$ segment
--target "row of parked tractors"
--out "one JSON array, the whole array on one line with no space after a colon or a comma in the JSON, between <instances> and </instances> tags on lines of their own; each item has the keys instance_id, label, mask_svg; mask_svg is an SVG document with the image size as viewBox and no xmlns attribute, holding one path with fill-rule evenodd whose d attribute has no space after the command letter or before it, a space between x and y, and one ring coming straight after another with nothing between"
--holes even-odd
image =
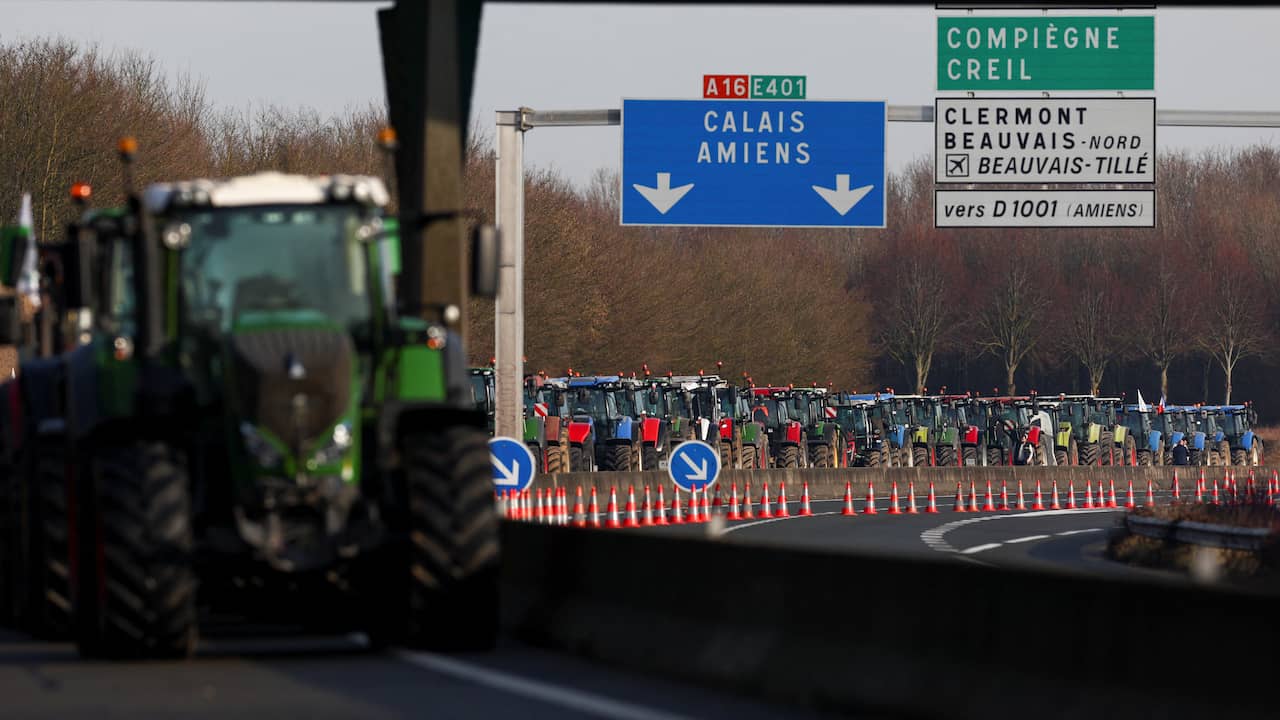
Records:
<instances>
[{"instance_id":1,"label":"row of parked tractors","mask_svg":"<svg viewBox=\"0 0 1280 720\"><path fill-rule=\"evenodd\" d=\"M1060 394L1015 396L851 394L820 387L737 387L717 375L651 376L644 377L606 376L526 377L524 389L524 439L545 473L605 470L664 470L671 449L683 441L699 440L718 448L723 468L788 468L1034 465L1139 466L1174 465L1175 447L1185 440L1189 465L1211 466L1263 464L1263 441L1255 436L1256 412L1250 404L1224 406L1127 404L1120 398ZM493 414L493 371L489 368L472 368L472 390L476 404Z\"/></svg>"}]
</instances>

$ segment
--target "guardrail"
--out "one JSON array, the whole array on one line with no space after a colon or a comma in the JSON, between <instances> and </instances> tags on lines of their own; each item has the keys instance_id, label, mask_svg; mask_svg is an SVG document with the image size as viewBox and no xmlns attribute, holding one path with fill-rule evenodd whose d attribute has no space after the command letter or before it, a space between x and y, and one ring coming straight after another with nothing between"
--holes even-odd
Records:
<instances>
[{"instance_id":1,"label":"guardrail","mask_svg":"<svg viewBox=\"0 0 1280 720\"><path fill-rule=\"evenodd\" d=\"M1280 623L1274 622L1275 596L1243 589L1201 587L1175 579L1137 579L977 566L946 559L892 557L659 535L645 530L609 532L503 522L503 623L510 633L531 644L561 649L596 661L766 699L861 716L981 719L1111 717L1201 718L1220 715L1228 702L1232 718L1274 718L1274 664L1233 663L1227 699L1220 684L1187 682L1184 659L1254 657L1280 645ZM1212 619L1226 617L1250 632L1214 632Z\"/></svg>"},{"instance_id":2,"label":"guardrail","mask_svg":"<svg viewBox=\"0 0 1280 720\"><path fill-rule=\"evenodd\" d=\"M1267 528L1247 528L1187 521L1166 520L1128 514L1125 518L1125 525L1132 534L1162 540L1210 547L1251 551L1261 550L1272 535L1272 531Z\"/></svg>"}]
</instances>

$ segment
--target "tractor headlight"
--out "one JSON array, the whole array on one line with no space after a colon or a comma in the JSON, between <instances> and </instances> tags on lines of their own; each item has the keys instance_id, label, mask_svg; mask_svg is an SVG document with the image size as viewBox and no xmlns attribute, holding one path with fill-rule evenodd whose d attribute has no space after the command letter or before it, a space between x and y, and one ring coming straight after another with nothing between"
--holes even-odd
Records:
<instances>
[{"instance_id":1,"label":"tractor headlight","mask_svg":"<svg viewBox=\"0 0 1280 720\"><path fill-rule=\"evenodd\" d=\"M246 448L262 468L271 468L278 467L283 459L281 453L248 422L241 422L240 431Z\"/></svg>"},{"instance_id":2,"label":"tractor headlight","mask_svg":"<svg viewBox=\"0 0 1280 720\"><path fill-rule=\"evenodd\" d=\"M331 464L338 461L347 450L351 447L353 438L350 425L346 423L340 423L335 426L329 439L312 457L308 464L310 469Z\"/></svg>"}]
</instances>

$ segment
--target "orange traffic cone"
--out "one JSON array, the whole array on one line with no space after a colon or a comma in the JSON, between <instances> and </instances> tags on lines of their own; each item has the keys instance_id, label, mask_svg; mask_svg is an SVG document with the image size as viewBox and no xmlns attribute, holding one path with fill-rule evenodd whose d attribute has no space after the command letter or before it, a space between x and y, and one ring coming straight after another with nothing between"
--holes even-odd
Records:
<instances>
[{"instance_id":1,"label":"orange traffic cone","mask_svg":"<svg viewBox=\"0 0 1280 720\"><path fill-rule=\"evenodd\" d=\"M583 528L587 525L583 503L582 485L578 485L576 489L573 524L574 527Z\"/></svg>"},{"instance_id":2,"label":"orange traffic cone","mask_svg":"<svg viewBox=\"0 0 1280 720\"><path fill-rule=\"evenodd\" d=\"M807 481L803 483L803 488L801 502L801 508L799 512L799 516L810 516L813 514L810 506L810 497L808 484Z\"/></svg>"},{"instance_id":3,"label":"orange traffic cone","mask_svg":"<svg viewBox=\"0 0 1280 720\"><path fill-rule=\"evenodd\" d=\"M744 487L744 506L742 514L742 519L753 519L754 517L750 492L750 485L748 481Z\"/></svg>"},{"instance_id":4,"label":"orange traffic cone","mask_svg":"<svg viewBox=\"0 0 1280 720\"><path fill-rule=\"evenodd\" d=\"M846 481L846 491L844 497L844 505L841 514L847 516L856 515L853 506L851 487L851 481Z\"/></svg>"},{"instance_id":5,"label":"orange traffic cone","mask_svg":"<svg viewBox=\"0 0 1280 720\"><path fill-rule=\"evenodd\" d=\"M969 512L979 512L980 508L978 504L978 498L976 490L975 483L971 480Z\"/></svg>"},{"instance_id":6,"label":"orange traffic cone","mask_svg":"<svg viewBox=\"0 0 1280 720\"><path fill-rule=\"evenodd\" d=\"M982 509L984 511L995 511L996 509L992 492L992 488L990 480L987 481L987 486L984 505Z\"/></svg>"},{"instance_id":7,"label":"orange traffic cone","mask_svg":"<svg viewBox=\"0 0 1280 720\"><path fill-rule=\"evenodd\" d=\"M644 498L642 508L642 515L641 526L652 526L656 524L654 516L650 486L644 485Z\"/></svg>"},{"instance_id":8,"label":"orange traffic cone","mask_svg":"<svg viewBox=\"0 0 1280 720\"><path fill-rule=\"evenodd\" d=\"M612 529L623 527L619 521L616 494L616 486L611 486L611 493L606 512L607 514L606 527Z\"/></svg>"},{"instance_id":9,"label":"orange traffic cone","mask_svg":"<svg viewBox=\"0 0 1280 720\"><path fill-rule=\"evenodd\" d=\"M540 487L535 489L535 503L533 511L533 521L539 523L544 522L543 511L544 513L544 509L543 489Z\"/></svg>"},{"instance_id":10,"label":"orange traffic cone","mask_svg":"<svg viewBox=\"0 0 1280 720\"><path fill-rule=\"evenodd\" d=\"M1007 487L1006 481L1002 479L1001 500L999 507L999 510L1004 511L1010 510Z\"/></svg>"},{"instance_id":11,"label":"orange traffic cone","mask_svg":"<svg viewBox=\"0 0 1280 720\"><path fill-rule=\"evenodd\" d=\"M1043 502L1041 482L1039 478L1037 478L1034 500L1030 510L1037 511L1044 510L1046 509Z\"/></svg>"},{"instance_id":12,"label":"orange traffic cone","mask_svg":"<svg viewBox=\"0 0 1280 720\"><path fill-rule=\"evenodd\" d=\"M1152 481L1148 478L1148 483L1146 501L1146 507L1154 507L1155 505L1154 490Z\"/></svg>"},{"instance_id":13,"label":"orange traffic cone","mask_svg":"<svg viewBox=\"0 0 1280 720\"><path fill-rule=\"evenodd\" d=\"M908 514L919 514L919 511L916 506L916 501L914 489L914 482L910 479L909 481L908 504L905 512Z\"/></svg>"},{"instance_id":14,"label":"orange traffic cone","mask_svg":"<svg viewBox=\"0 0 1280 720\"><path fill-rule=\"evenodd\" d=\"M901 514L899 503L898 489L897 487L896 480L893 480L891 487L890 505L887 514Z\"/></svg>"},{"instance_id":15,"label":"orange traffic cone","mask_svg":"<svg viewBox=\"0 0 1280 720\"><path fill-rule=\"evenodd\" d=\"M686 521L690 523L698 523L702 521L699 497L699 489L696 485L691 493Z\"/></svg>"},{"instance_id":16,"label":"orange traffic cone","mask_svg":"<svg viewBox=\"0 0 1280 720\"><path fill-rule=\"evenodd\" d=\"M760 518L772 518L773 516L769 494L769 488L767 480L763 485L762 495L760 500L761 508L759 515Z\"/></svg>"},{"instance_id":17,"label":"orange traffic cone","mask_svg":"<svg viewBox=\"0 0 1280 720\"><path fill-rule=\"evenodd\" d=\"M786 498L786 485L784 481L779 481L780 486L777 504L778 509L776 513L775 512L776 517L789 517L788 502Z\"/></svg>"},{"instance_id":18,"label":"orange traffic cone","mask_svg":"<svg viewBox=\"0 0 1280 720\"><path fill-rule=\"evenodd\" d=\"M1017 502L1015 508L1017 510L1028 510L1025 501L1022 481L1019 478L1018 483L1018 489Z\"/></svg>"},{"instance_id":19,"label":"orange traffic cone","mask_svg":"<svg viewBox=\"0 0 1280 720\"><path fill-rule=\"evenodd\" d=\"M1114 483L1114 479L1109 479L1110 496L1106 506L1109 508L1118 508L1119 506L1117 501Z\"/></svg>"},{"instance_id":20,"label":"orange traffic cone","mask_svg":"<svg viewBox=\"0 0 1280 720\"><path fill-rule=\"evenodd\" d=\"M1196 503L1203 503L1204 501L1205 480L1203 476L1203 471L1201 471L1201 476L1198 481L1196 486L1195 499Z\"/></svg>"},{"instance_id":21,"label":"orange traffic cone","mask_svg":"<svg viewBox=\"0 0 1280 720\"><path fill-rule=\"evenodd\" d=\"M1069 482L1067 509L1077 509L1074 487L1074 481L1072 478Z\"/></svg>"},{"instance_id":22,"label":"orange traffic cone","mask_svg":"<svg viewBox=\"0 0 1280 720\"><path fill-rule=\"evenodd\" d=\"M1176 470L1173 476L1172 499L1172 503L1180 503L1181 499L1180 490L1180 483Z\"/></svg>"},{"instance_id":23,"label":"orange traffic cone","mask_svg":"<svg viewBox=\"0 0 1280 720\"><path fill-rule=\"evenodd\" d=\"M711 505L712 512L720 512L724 505L718 482L715 487L714 500ZM704 491L704 498L705 496L705 489Z\"/></svg>"},{"instance_id":24,"label":"orange traffic cone","mask_svg":"<svg viewBox=\"0 0 1280 720\"><path fill-rule=\"evenodd\" d=\"M624 522L624 527L630 528L639 527L636 502L635 501L634 487L633 485L629 487L628 497L625 509L626 514L626 518Z\"/></svg>"},{"instance_id":25,"label":"orange traffic cone","mask_svg":"<svg viewBox=\"0 0 1280 720\"><path fill-rule=\"evenodd\" d=\"M1055 510L1062 509L1059 498L1059 490L1057 484L1056 478L1052 480L1051 489L1052 494L1051 499L1050 509Z\"/></svg>"},{"instance_id":26,"label":"orange traffic cone","mask_svg":"<svg viewBox=\"0 0 1280 720\"><path fill-rule=\"evenodd\" d=\"M1086 479L1086 492L1084 504L1084 508L1089 509L1094 508L1091 479Z\"/></svg>"},{"instance_id":27,"label":"orange traffic cone","mask_svg":"<svg viewBox=\"0 0 1280 720\"><path fill-rule=\"evenodd\" d=\"M708 490L704 485L702 496L701 513L700 520L707 523L710 519L709 493Z\"/></svg>"},{"instance_id":28,"label":"orange traffic cone","mask_svg":"<svg viewBox=\"0 0 1280 720\"><path fill-rule=\"evenodd\" d=\"M864 504L863 514L877 514L873 485L874 484L869 480L866 500Z\"/></svg>"},{"instance_id":29,"label":"orange traffic cone","mask_svg":"<svg viewBox=\"0 0 1280 720\"><path fill-rule=\"evenodd\" d=\"M682 515L680 503L680 491L678 487L673 484L673 500L671 505L672 513L669 523L674 525L683 524L685 521Z\"/></svg>"},{"instance_id":30,"label":"orange traffic cone","mask_svg":"<svg viewBox=\"0 0 1280 720\"><path fill-rule=\"evenodd\" d=\"M955 498L955 504L953 510L955 512L967 512L961 481L957 481L957 488Z\"/></svg>"},{"instance_id":31,"label":"orange traffic cone","mask_svg":"<svg viewBox=\"0 0 1280 720\"><path fill-rule=\"evenodd\" d=\"M588 512L589 517L588 521L591 527L597 528L601 528L600 514L597 499L597 491L593 483L591 488L590 497L590 502Z\"/></svg>"},{"instance_id":32,"label":"orange traffic cone","mask_svg":"<svg viewBox=\"0 0 1280 720\"><path fill-rule=\"evenodd\" d=\"M939 511L937 507L935 490L933 481L931 479L929 486L929 490L927 507L924 513L931 514L937 514Z\"/></svg>"},{"instance_id":33,"label":"orange traffic cone","mask_svg":"<svg viewBox=\"0 0 1280 720\"><path fill-rule=\"evenodd\" d=\"M1216 477L1213 484L1212 493L1212 499L1211 503L1214 505L1220 505L1219 484Z\"/></svg>"},{"instance_id":34,"label":"orange traffic cone","mask_svg":"<svg viewBox=\"0 0 1280 720\"><path fill-rule=\"evenodd\" d=\"M1136 500L1134 495L1134 491L1131 478L1129 479L1128 484L1127 498L1124 507L1131 510L1136 508Z\"/></svg>"},{"instance_id":35,"label":"orange traffic cone","mask_svg":"<svg viewBox=\"0 0 1280 720\"><path fill-rule=\"evenodd\" d=\"M731 486L731 491L730 508L727 517L728 520L737 520L741 519L738 498L736 488L736 481Z\"/></svg>"}]
</instances>

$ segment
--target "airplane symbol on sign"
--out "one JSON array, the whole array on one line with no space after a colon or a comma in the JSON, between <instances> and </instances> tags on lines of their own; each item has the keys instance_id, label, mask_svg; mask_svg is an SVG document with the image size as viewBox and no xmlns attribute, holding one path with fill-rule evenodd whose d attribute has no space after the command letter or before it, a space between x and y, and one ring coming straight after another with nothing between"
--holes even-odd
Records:
<instances>
[{"instance_id":1,"label":"airplane symbol on sign","mask_svg":"<svg viewBox=\"0 0 1280 720\"><path fill-rule=\"evenodd\" d=\"M946 156L946 173L947 177L968 177L969 173L969 156L966 154L950 154Z\"/></svg>"}]
</instances>

